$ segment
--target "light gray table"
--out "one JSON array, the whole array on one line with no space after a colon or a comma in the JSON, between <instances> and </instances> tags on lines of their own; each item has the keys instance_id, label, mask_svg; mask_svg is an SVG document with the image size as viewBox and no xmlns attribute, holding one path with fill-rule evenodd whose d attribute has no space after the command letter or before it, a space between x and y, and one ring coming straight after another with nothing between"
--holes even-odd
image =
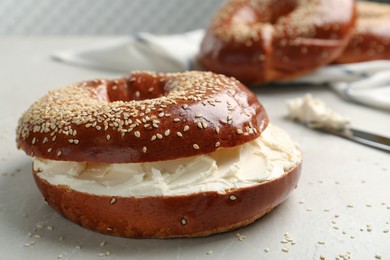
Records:
<instances>
[{"instance_id":1,"label":"light gray table","mask_svg":"<svg viewBox=\"0 0 390 260\"><path fill-rule=\"evenodd\" d=\"M80 47L106 38L79 37L75 38L46 37L42 38L0 38L0 228L0 259L96 259L99 255L108 259L318 259L322 256L331 259L348 255L353 259L390 259L390 158L388 154L333 136L311 130L285 119L287 112L285 101L309 92L328 103L332 108L350 118L356 127L378 133L390 135L390 118L388 113L344 101L325 87L291 87L260 88L254 90L269 113L271 122L287 130L294 139L301 144L304 154L304 165L301 179L298 187L285 202L269 214L253 224L237 231L200 239L140 240L111 237L86 230L66 220L45 204L32 179L30 158L15 148L14 134L18 118L31 103L51 89L65 86L76 81L105 77L115 77L120 76L111 73L66 65L52 61L48 56L55 50ZM287 232L295 243L283 243ZM282 251L285 246L289 252Z\"/></svg>"}]
</instances>

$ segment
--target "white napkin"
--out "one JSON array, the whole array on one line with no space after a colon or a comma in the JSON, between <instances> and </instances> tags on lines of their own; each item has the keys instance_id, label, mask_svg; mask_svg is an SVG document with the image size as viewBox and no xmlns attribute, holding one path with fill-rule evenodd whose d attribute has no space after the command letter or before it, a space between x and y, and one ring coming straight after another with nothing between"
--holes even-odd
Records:
<instances>
[{"instance_id":1,"label":"white napkin","mask_svg":"<svg viewBox=\"0 0 390 260\"><path fill-rule=\"evenodd\" d=\"M123 73L127 73L134 70L148 70L162 72L176 72L195 69L199 68L196 62L196 56L199 50L200 42L204 34L204 30L197 30L181 34L173 35L154 35L147 33L138 33L130 37L99 43L95 45L76 50L66 50L57 52L53 54L53 58L60 61L78 65L98 68ZM390 111L390 61L373 61L359 63L339 65L329 65L320 69L313 73L292 81L283 82L283 84L295 83L328 84L330 88L347 100L359 103L368 106Z\"/></svg>"}]
</instances>

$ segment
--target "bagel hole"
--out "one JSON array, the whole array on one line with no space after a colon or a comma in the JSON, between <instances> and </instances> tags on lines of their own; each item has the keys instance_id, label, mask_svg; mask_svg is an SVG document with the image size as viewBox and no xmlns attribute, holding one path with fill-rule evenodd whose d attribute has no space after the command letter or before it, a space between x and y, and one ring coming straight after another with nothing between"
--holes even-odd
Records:
<instances>
[{"instance_id":1,"label":"bagel hole","mask_svg":"<svg viewBox=\"0 0 390 260\"><path fill-rule=\"evenodd\" d=\"M291 1L284 0L286 1L280 1L284 4L279 3L281 2L279 1L272 1L270 5L269 10L271 10L269 13L269 17L267 22L271 24L277 24L280 18L286 16L287 16L296 9L298 5L297 1Z\"/></svg>"},{"instance_id":2,"label":"bagel hole","mask_svg":"<svg viewBox=\"0 0 390 260\"><path fill-rule=\"evenodd\" d=\"M281 17L289 15L292 12L298 7L298 2L295 0L284 0L280 1L272 1L266 5L262 4L258 4L257 6L247 5L242 6L235 12L233 18L232 16L232 21L235 22L248 25L252 25L258 23L263 23L276 24Z\"/></svg>"},{"instance_id":3,"label":"bagel hole","mask_svg":"<svg viewBox=\"0 0 390 260\"><path fill-rule=\"evenodd\" d=\"M167 94L164 88L166 81L159 78L145 73L146 74L138 74L135 76L124 79L118 82L111 81L106 83L106 93L108 101L109 102L121 101L125 102L132 101L139 101L158 98Z\"/></svg>"}]
</instances>

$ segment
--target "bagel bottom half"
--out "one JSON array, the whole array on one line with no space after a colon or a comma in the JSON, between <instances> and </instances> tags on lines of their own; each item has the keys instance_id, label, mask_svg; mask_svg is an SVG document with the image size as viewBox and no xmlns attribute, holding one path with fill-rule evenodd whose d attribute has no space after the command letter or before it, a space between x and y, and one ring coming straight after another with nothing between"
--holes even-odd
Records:
<instances>
[{"instance_id":1,"label":"bagel bottom half","mask_svg":"<svg viewBox=\"0 0 390 260\"><path fill-rule=\"evenodd\" d=\"M84 185L88 178L81 173L77 175L72 171L62 174L60 179L54 176L58 170L58 164L53 171L43 168L39 158L34 160L33 173L36 183L48 204L70 220L86 228L103 233L117 236L142 238L200 237L233 230L248 225L270 211L286 199L289 194L297 185L301 169L302 154L297 146L284 131L270 124L263 134L249 145L259 150L250 150L251 156L259 156L253 160L248 157L241 158L245 147L228 148L230 151L218 151L210 155L205 155L210 163L214 157L213 169L217 169L224 159L215 159L220 157L222 153L237 154L240 158L233 159L223 180L215 179L211 173L205 181L197 179L196 184L192 184L179 188L177 193L167 190L161 193L150 192L145 188L145 193L140 189L130 195L123 194L123 185L127 182L122 180L117 184L112 184L107 190L99 184L88 192L90 185ZM249 174L249 177L244 177L238 182L231 169L238 169L239 175ZM263 172L263 177L256 178L256 171ZM115 193L116 185L121 187L121 193ZM115 174L107 179L114 183ZM168 178L165 182L171 178L168 173L162 175ZM246 172L240 172L241 166ZM256 159L259 163L257 168Z\"/></svg>"}]
</instances>

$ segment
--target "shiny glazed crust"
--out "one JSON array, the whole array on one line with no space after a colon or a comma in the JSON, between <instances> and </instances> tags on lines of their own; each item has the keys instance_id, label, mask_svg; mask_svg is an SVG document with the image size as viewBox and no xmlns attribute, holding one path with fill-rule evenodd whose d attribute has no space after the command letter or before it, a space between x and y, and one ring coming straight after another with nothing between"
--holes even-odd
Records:
<instances>
[{"instance_id":1,"label":"shiny glazed crust","mask_svg":"<svg viewBox=\"0 0 390 260\"><path fill-rule=\"evenodd\" d=\"M225 194L219 194L215 192L198 193L185 196L148 197L141 198L100 196L79 192L71 189L67 186L52 185L40 177L34 171L34 178L47 203L70 220L86 228L106 234L125 237L144 238L200 237L233 230L249 224L270 211L286 199L289 194L296 186L300 175L301 164L284 175L274 180L258 184L254 186L229 191Z\"/></svg>"},{"instance_id":2,"label":"shiny glazed crust","mask_svg":"<svg viewBox=\"0 0 390 260\"><path fill-rule=\"evenodd\" d=\"M243 82L253 84L292 79L316 69L335 60L347 45L352 33L356 17L354 0L258 0L230 0L217 12L206 32L200 48L199 61L204 68L211 71L234 77Z\"/></svg>"},{"instance_id":3,"label":"shiny glazed crust","mask_svg":"<svg viewBox=\"0 0 390 260\"><path fill-rule=\"evenodd\" d=\"M65 88L52 91L32 105L20 119L17 131L17 146L30 155L46 159L68 161L82 161L106 163L125 163L167 160L209 153L223 147L233 147L256 139L267 126L268 120L266 112L253 93L237 80L208 72L193 72L159 74L148 72L134 72L129 77L112 80L103 79L78 83Z\"/></svg>"},{"instance_id":4,"label":"shiny glazed crust","mask_svg":"<svg viewBox=\"0 0 390 260\"><path fill-rule=\"evenodd\" d=\"M390 5L383 3L376 3L364 1L357 2L358 12L357 26L351 39L347 47L342 54L336 61L336 63L348 63L359 62L382 59L390 59Z\"/></svg>"}]
</instances>

